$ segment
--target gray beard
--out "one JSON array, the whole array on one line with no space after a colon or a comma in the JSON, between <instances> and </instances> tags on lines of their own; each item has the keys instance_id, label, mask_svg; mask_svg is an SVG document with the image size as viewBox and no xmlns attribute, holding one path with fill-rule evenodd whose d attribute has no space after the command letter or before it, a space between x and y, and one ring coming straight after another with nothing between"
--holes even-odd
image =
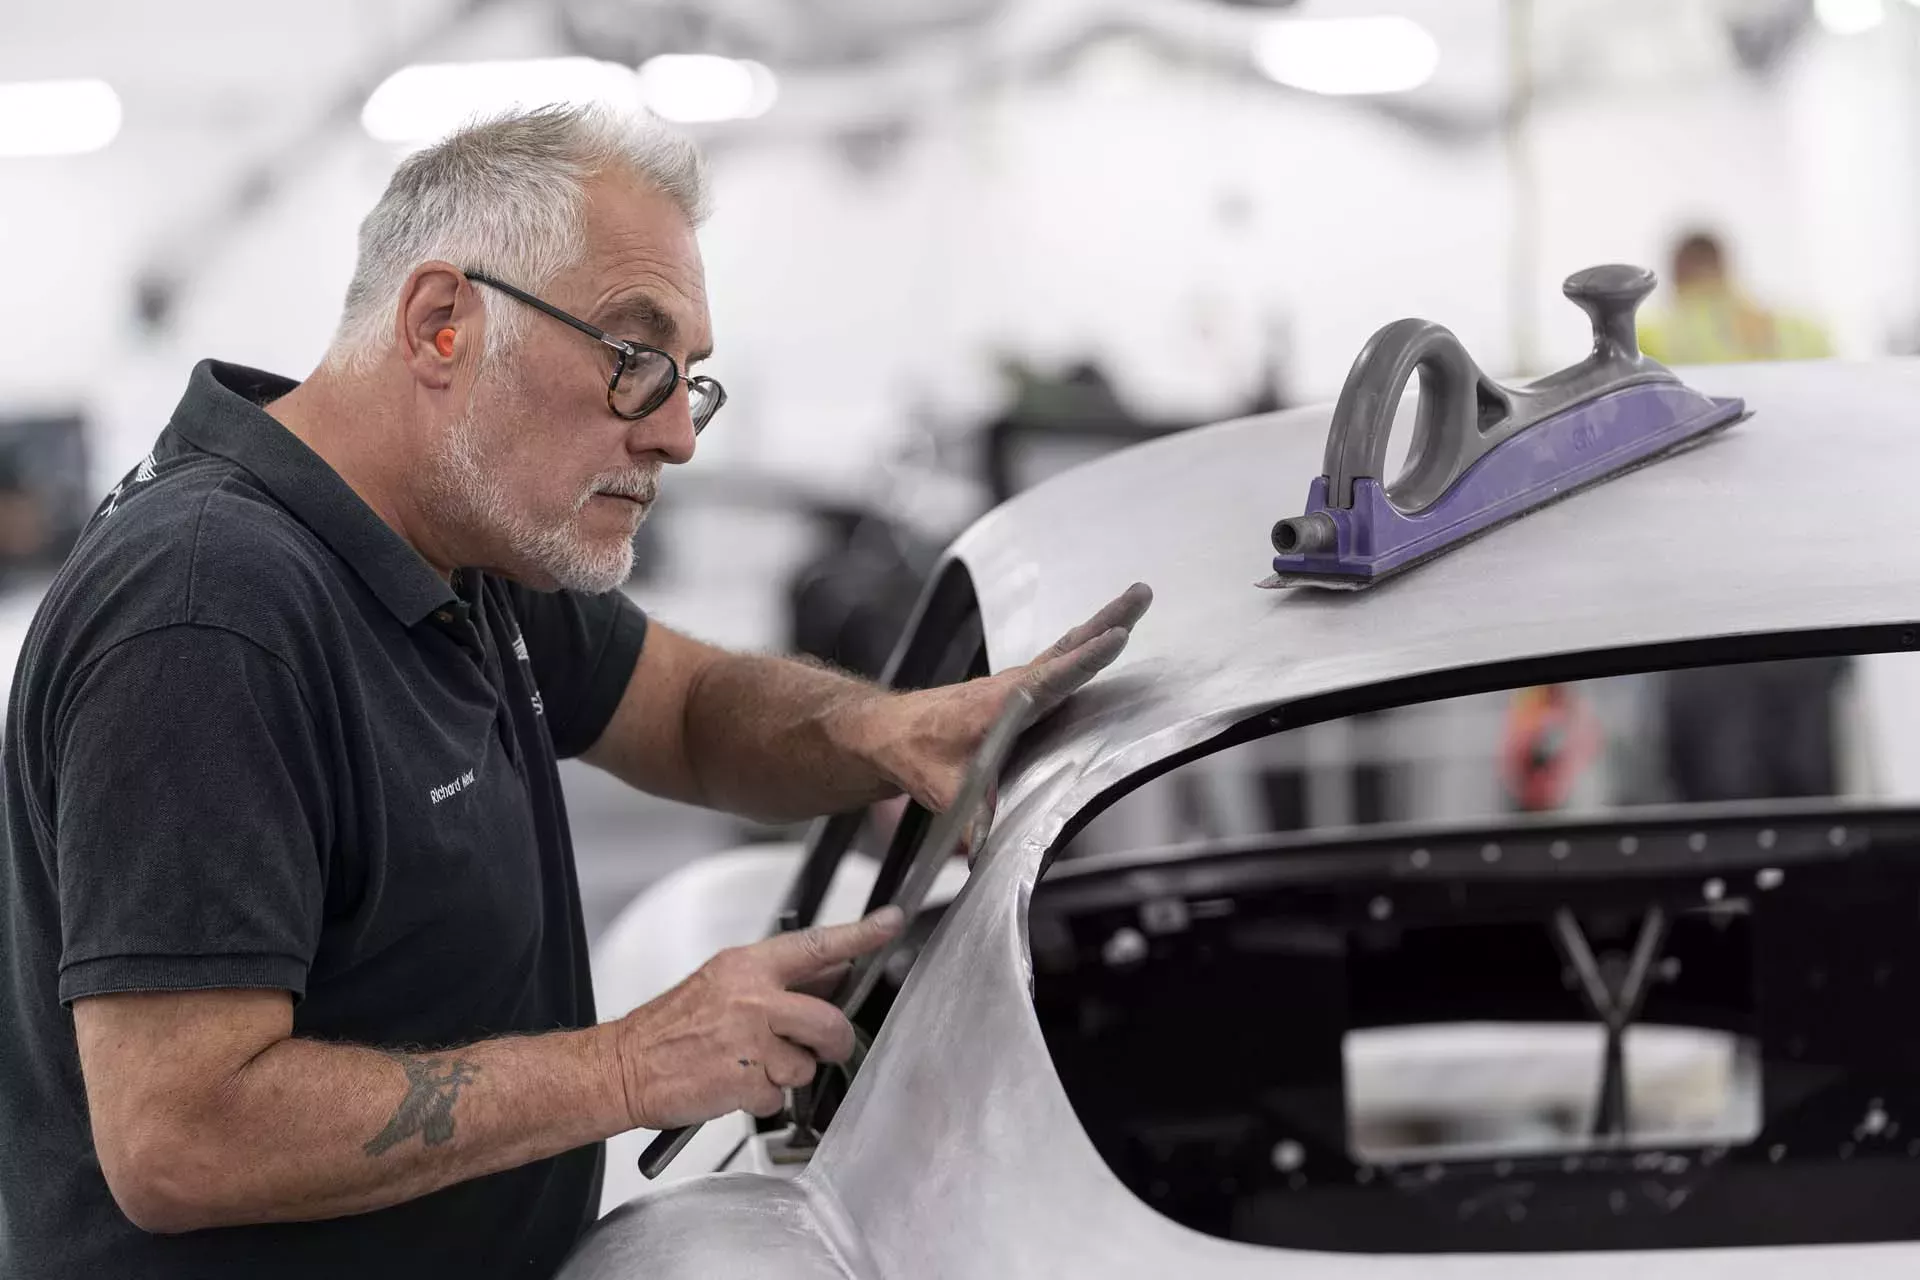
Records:
<instances>
[{"instance_id":1,"label":"gray beard","mask_svg":"<svg viewBox=\"0 0 1920 1280\"><path fill-rule=\"evenodd\" d=\"M480 544L504 549L506 562L502 567L515 577L529 571L554 583L561 589L601 595L624 584L632 573L633 549L628 539L604 549L591 546L577 531L578 518L592 496L591 490L579 496L567 520L550 525L537 524L521 513L499 483L486 455L483 426L471 404L468 413L451 425L435 454L430 488L434 506L442 518ZM475 400L484 396L499 405L505 389L489 376L476 389Z\"/></svg>"}]
</instances>

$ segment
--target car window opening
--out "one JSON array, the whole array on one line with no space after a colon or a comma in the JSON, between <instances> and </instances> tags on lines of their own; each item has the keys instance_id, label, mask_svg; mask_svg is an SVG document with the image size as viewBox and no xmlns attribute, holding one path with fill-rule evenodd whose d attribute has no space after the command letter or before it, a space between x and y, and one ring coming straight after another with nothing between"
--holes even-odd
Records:
<instances>
[{"instance_id":1,"label":"car window opening","mask_svg":"<svg viewBox=\"0 0 1920 1280\"><path fill-rule=\"evenodd\" d=\"M1903 1002L1920 996L1920 776L1907 785L1900 731L1863 715L1862 664L1893 664L1900 679L1920 674L1909 654L1863 659L1816 658L1624 677L1458 698L1369 714L1247 742L1174 769L1114 803L1059 851L1030 906L1035 1005L1063 1086L1102 1158L1141 1200L1186 1226L1238 1241L1309 1249L1448 1252L1735 1246L1903 1238L1898 1213L1872 1211L1838 1182L1861 1160L1920 1183L1920 1078L1902 1064L1920 1059Z\"/></svg>"}]
</instances>

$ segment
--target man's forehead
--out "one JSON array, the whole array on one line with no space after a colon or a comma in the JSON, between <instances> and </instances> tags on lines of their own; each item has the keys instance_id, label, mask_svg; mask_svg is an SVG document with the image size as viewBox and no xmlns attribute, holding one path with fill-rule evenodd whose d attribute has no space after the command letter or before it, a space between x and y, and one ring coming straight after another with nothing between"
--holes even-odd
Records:
<instances>
[{"instance_id":1,"label":"man's forehead","mask_svg":"<svg viewBox=\"0 0 1920 1280\"><path fill-rule=\"evenodd\" d=\"M581 264L583 292L593 300L589 316L606 328L617 330L620 323L659 339L676 338L701 351L710 343L703 265L690 223L671 199L636 180L601 179L590 185L586 224L586 250Z\"/></svg>"}]
</instances>

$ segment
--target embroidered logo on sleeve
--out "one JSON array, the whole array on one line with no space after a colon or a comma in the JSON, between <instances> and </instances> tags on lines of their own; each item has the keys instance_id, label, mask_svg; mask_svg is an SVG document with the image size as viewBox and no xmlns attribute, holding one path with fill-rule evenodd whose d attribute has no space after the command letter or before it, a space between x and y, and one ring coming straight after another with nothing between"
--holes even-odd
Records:
<instances>
[{"instance_id":1,"label":"embroidered logo on sleeve","mask_svg":"<svg viewBox=\"0 0 1920 1280\"><path fill-rule=\"evenodd\" d=\"M431 788L430 797L432 804L436 805L462 792L475 784L475 771L470 769L457 778L445 784Z\"/></svg>"},{"instance_id":2,"label":"embroidered logo on sleeve","mask_svg":"<svg viewBox=\"0 0 1920 1280\"><path fill-rule=\"evenodd\" d=\"M102 519L112 515L117 509L119 502L132 485L149 482L155 478L157 465L153 454L149 453L141 461L133 475L110 492L105 510L100 513Z\"/></svg>"}]
</instances>

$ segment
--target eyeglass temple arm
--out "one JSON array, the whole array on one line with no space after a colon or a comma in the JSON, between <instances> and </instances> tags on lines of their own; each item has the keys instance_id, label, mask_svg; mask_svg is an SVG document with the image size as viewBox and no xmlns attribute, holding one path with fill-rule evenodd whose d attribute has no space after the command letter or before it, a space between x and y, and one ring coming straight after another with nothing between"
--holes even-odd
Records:
<instances>
[{"instance_id":1,"label":"eyeglass temple arm","mask_svg":"<svg viewBox=\"0 0 1920 1280\"><path fill-rule=\"evenodd\" d=\"M487 285L554 318L599 341L623 355L631 356L633 352L631 344L615 338L603 330L549 304L535 296L481 272L465 271L468 280Z\"/></svg>"}]
</instances>

